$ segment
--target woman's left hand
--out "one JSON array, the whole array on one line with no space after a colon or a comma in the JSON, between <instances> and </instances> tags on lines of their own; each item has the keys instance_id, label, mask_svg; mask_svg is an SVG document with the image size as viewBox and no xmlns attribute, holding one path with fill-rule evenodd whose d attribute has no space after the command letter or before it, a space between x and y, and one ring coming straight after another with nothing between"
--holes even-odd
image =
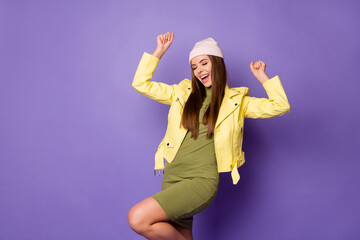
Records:
<instances>
[{"instance_id":1,"label":"woman's left hand","mask_svg":"<svg viewBox=\"0 0 360 240\"><path fill-rule=\"evenodd\" d=\"M262 61L258 61L254 63L253 60L250 65L250 68L253 74L262 84L266 81L270 79L266 73L265 74L266 64Z\"/></svg>"}]
</instances>

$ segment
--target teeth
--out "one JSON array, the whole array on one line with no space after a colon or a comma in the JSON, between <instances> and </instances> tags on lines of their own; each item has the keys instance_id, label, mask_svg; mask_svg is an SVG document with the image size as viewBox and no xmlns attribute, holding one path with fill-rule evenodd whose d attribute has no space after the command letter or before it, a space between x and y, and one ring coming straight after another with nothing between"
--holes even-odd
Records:
<instances>
[{"instance_id":1,"label":"teeth","mask_svg":"<svg viewBox=\"0 0 360 240\"><path fill-rule=\"evenodd\" d=\"M205 75L201 77L203 79L209 75Z\"/></svg>"}]
</instances>

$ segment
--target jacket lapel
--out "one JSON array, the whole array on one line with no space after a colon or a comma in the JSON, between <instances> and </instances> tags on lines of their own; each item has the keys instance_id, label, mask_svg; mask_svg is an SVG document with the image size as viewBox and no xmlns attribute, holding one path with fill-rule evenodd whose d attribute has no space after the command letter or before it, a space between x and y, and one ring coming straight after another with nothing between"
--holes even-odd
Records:
<instances>
[{"instance_id":1,"label":"jacket lapel","mask_svg":"<svg viewBox=\"0 0 360 240\"><path fill-rule=\"evenodd\" d=\"M228 116L238 107L240 107L242 98L242 91L238 91L234 89L230 89L226 83L224 97L222 103L217 120L215 126L216 129L224 119ZM238 97L234 97L238 95L240 96Z\"/></svg>"},{"instance_id":2,"label":"jacket lapel","mask_svg":"<svg viewBox=\"0 0 360 240\"><path fill-rule=\"evenodd\" d=\"M226 83L225 87L225 91L223 100L215 126L215 128L219 126L222 121L229 115L238 107L240 107L242 99L243 96L246 95L246 90L244 93L244 90L240 90L230 89L228 85ZM179 97L178 101L182 104L182 108L183 107L185 103L191 92L192 91L186 91ZM191 86L186 86L187 90L189 90Z\"/></svg>"}]
</instances>

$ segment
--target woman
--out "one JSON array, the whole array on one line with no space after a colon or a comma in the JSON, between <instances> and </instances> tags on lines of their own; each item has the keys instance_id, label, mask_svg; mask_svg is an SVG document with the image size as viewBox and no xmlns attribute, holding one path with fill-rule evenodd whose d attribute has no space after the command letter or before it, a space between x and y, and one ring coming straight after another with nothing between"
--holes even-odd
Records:
<instances>
[{"instance_id":1,"label":"woman","mask_svg":"<svg viewBox=\"0 0 360 240\"><path fill-rule=\"evenodd\" d=\"M149 239L192 239L192 230L193 216L203 211L213 202L218 190L220 172L230 172L235 185L240 179L237 168L245 162L244 153L241 149L243 133L243 123L245 118L268 118L285 114L290 111L290 106L278 76L270 79L265 72L266 65L263 61L251 62L250 67L251 71L264 87L270 99L248 96L248 87L230 88L226 85L227 75L223 54L217 42L213 38L208 38L196 43L189 56L192 80L185 79L178 84L170 85L154 81L150 81L159 61L170 46L174 38L174 32L157 35L157 47L153 54L144 53L135 75L132 86L140 93L159 102L170 105L167 130L155 156L155 170L164 170L164 174L161 191L147 198L133 206L128 213L128 221L131 228L139 234ZM166 158L165 167L162 158Z\"/></svg>"}]
</instances>

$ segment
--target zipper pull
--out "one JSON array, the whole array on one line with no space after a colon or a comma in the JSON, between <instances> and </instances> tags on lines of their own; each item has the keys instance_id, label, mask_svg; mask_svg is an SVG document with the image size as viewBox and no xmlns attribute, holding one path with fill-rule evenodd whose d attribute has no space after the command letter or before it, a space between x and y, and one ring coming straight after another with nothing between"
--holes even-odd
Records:
<instances>
[{"instance_id":1,"label":"zipper pull","mask_svg":"<svg viewBox=\"0 0 360 240\"><path fill-rule=\"evenodd\" d=\"M178 101L180 104L183 109L183 106L180 101L178 97L176 101Z\"/></svg>"}]
</instances>

